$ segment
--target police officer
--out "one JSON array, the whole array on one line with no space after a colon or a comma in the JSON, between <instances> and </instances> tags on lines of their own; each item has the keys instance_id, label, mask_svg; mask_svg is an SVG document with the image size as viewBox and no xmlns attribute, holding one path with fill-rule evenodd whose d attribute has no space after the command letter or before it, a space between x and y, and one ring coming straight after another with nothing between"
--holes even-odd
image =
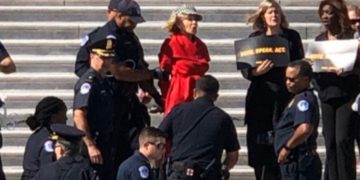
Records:
<instances>
[{"instance_id":1,"label":"police officer","mask_svg":"<svg viewBox=\"0 0 360 180\"><path fill-rule=\"evenodd\" d=\"M75 86L74 107L74 120L75 126L86 133L85 137L83 139L87 148L87 152L94 168L98 171L100 179L111 179L113 171L111 171L112 164L111 155L112 144L111 139L111 133L113 132L112 121L113 111L112 100L113 96L109 81L106 77L106 74L110 67L112 59L115 57L115 49L114 51L116 37L112 35L106 35L102 36L99 36L91 42L88 46L90 53L90 67L77 82Z\"/></svg>"},{"instance_id":2,"label":"police officer","mask_svg":"<svg viewBox=\"0 0 360 180\"><path fill-rule=\"evenodd\" d=\"M54 124L50 126L53 133L52 138L56 141L55 148L55 153L57 161L54 162L42 167L37 174L34 179L39 180L94 180L98 177L95 172L91 167L89 161L83 157L80 153L82 142L81 138L86 135L85 133L73 127L62 124Z\"/></svg>"},{"instance_id":3,"label":"police officer","mask_svg":"<svg viewBox=\"0 0 360 180\"><path fill-rule=\"evenodd\" d=\"M140 6L134 0L112 0L109 5L108 12L108 17L109 21L102 27L98 28L89 34L84 40L83 44L78 53L75 68L75 72L79 77L88 69L89 53L86 47L98 36L109 33L113 34L117 37L116 44L116 52L119 56L114 61L111 69L111 73L116 79L112 78L112 87L114 94L114 109L114 126L115 130L113 136L113 143L118 146L114 148L115 154L116 161L113 170L116 171L121 162L130 156L138 147L137 137L141 129L150 124L150 118L146 106L140 103L136 94L139 86L150 93L158 105L163 106L163 100L153 85L148 81L155 77L163 77L158 69L150 71L147 64L144 59L143 49L138 38L134 32L136 25L145 21L141 14Z\"/></svg>"},{"instance_id":4,"label":"police officer","mask_svg":"<svg viewBox=\"0 0 360 180\"><path fill-rule=\"evenodd\" d=\"M156 128L152 127L145 127L141 132L139 136L139 143L140 147L138 151L137 151L130 157L121 164L118 170L117 180L130 180L147 179L151 180L152 179L156 179L151 169L150 162L161 160L165 152L166 134L160 130Z\"/></svg>"},{"instance_id":5,"label":"police officer","mask_svg":"<svg viewBox=\"0 0 360 180\"><path fill-rule=\"evenodd\" d=\"M0 43L0 71L6 74L12 73L16 71L16 67L12 59L7 51L1 42ZM5 180L5 175L3 171L1 157L0 158L0 179ZM0 132L0 149L2 146L2 142L3 142L2 138L2 134ZM1 108L4 104L5 103L0 100L0 106Z\"/></svg>"},{"instance_id":6,"label":"police officer","mask_svg":"<svg viewBox=\"0 0 360 180\"><path fill-rule=\"evenodd\" d=\"M235 127L230 116L218 107L214 106L214 101L218 98L219 83L215 78L209 75L205 75L196 81L194 92L194 101L175 106L158 127L169 135L169 139L172 143L169 159L170 174L168 179L205 179L209 180L213 179L217 180L221 178L221 169L225 172L232 168L237 163L238 157L238 151L240 148ZM226 150L225 160L221 163L222 150Z\"/></svg>"},{"instance_id":7,"label":"police officer","mask_svg":"<svg viewBox=\"0 0 360 180\"><path fill-rule=\"evenodd\" d=\"M56 123L61 124L65 124L67 119L66 112L67 112L67 108L63 100L56 97L49 96L42 99L36 106L34 114L29 116L25 121L28 126L34 131L30 136L26 143L23 161L23 168L24 170L20 180L29 180L33 178L41 167L50 163L55 160L54 153L54 144L53 139L49 138L53 131L50 129L50 125Z\"/></svg>"},{"instance_id":8,"label":"police officer","mask_svg":"<svg viewBox=\"0 0 360 180\"><path fill-rule=\"evenodd\" d=\"M294 61L289 64L286 70L286 85L289 92L294 94L295 96L284 111L279 121L275 126L275 138L274 144L275 150L278 156L278 162L280 165L282 180L321 180L321 162L316 150L316 139L318 135L317 130L319 122L319 109L316 96L314 94L312 89L310 89L310 83L312 75L312 70L310 64L306 61Z\"/></svg>"}]
</instances>

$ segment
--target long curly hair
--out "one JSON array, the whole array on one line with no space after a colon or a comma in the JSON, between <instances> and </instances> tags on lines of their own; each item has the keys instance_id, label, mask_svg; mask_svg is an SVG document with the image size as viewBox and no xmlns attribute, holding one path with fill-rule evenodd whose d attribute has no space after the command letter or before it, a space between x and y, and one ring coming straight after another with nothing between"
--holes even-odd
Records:
<instances>
[{"instance_id":1,"label":"long curly hair","mask_svg":"<svg viewBox=\"0 0 360 180\"><path fill-rule=\"evenodd\" d=\"M352 36L353 32L352 28L351 27L351 21L349 20L347 6L346 8L346 3L342 0L322 0L319 5L318 12L319 17L321 17L323 12L322 10L325 5L329 5L334 8L335 12L335 14L338 18L338 24L340 28L340 34L343 36Z\"/></svg>"}]
</instances>

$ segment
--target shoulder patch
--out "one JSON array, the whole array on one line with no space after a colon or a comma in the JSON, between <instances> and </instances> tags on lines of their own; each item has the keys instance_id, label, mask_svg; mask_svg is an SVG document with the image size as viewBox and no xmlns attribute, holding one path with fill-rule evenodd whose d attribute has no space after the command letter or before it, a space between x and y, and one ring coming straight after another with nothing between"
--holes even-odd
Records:
<instances>
[{"instance_id":1,"label":"shoulder patch","mask_svg":"<svg viewBox=\"0 0 360 180\"><path fill-rule=\"evenodd\" d=\"M47 152L54 152L53 143L53 141L51 140L47 140L44 144L44 150Z\"/></svg>"},{"instance_id":2,"label":"shoulder patch","mask_svg":"<svg viewBox=\"0 0 360 180\"><path fill-rule=\"evenodd\" d=\"M149 176L149 171L148 167L144 166L140 166L138 170L140 174L140 177L143 178L148 178Z\"/></svg>"},{"instance_id":3,"label":"shoulder patch","mask_svg":"<svg viewBox=\"0 0 360 180\"><path fill-rule=\"evenodd\" d=\"M297 103L297 108L302 112L307 111L309 108L309 104L306 100L302 100Z\"/></svg>"},{"instance_id":4,"label":"shoulder patch","mask_svg":"<svg viewBox=\"0 0 360 180\"><path fill-rule=\"evenodd\" d=\"M80 92L81 94L85 94L89 93L90 89L91 89L91 85L89 83L85 83L81 85Z\"/></svg>"},{"instance_id":5,"label":"shoulder patch","mask_svg":"<svg viewBox=\"0 0 360 180\"><path fill-rule=\"evenodd\" d=\"M89 39L89 35L84 36L82 39L81 37L80 44L82 46L83 46L87 43Z\"/></svg>"}]
</instances>

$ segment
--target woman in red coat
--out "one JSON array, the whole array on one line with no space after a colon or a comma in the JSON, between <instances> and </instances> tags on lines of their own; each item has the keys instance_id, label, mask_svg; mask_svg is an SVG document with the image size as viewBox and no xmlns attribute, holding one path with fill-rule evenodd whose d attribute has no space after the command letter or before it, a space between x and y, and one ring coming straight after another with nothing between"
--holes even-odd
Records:
<instances>
[{"instance_id":1,"label":"woman in red coat","mask_svg":"<svg viewBox=\"0 0 360 180\"><path fill-rule=\"evenodd\" d=\"M159 81L159 85L161 89L163 97L165 100L165 107L164 111L165 115L170 112L173 107L178 104L193 100L193 90L195 85L195 81L205 74L209 68L209 63L210 59L207 47L196 35L198 25L198 21L202 20L202 16L198 13L194 7L187 5L182 5L173 12L170 17L165 26L171 36L163 42L159 55L159 59L160 67L170 73L170 79Z\"/></svg>"}]
</instances>

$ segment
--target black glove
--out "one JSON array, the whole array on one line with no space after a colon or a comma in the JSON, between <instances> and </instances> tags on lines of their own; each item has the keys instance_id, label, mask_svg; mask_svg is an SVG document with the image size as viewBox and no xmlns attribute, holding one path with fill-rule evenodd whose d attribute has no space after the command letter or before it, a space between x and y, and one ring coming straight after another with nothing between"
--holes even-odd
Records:
<instances>
[{"instance_id":1,"label":"black glove","mask_svg":"<svg viewBox=\"0 0 360 180\"><path fill-rule=\"evenodd\" d=\"M166 70L159 68L161 67L157 67L149 71L153 72L152 73L154 79L164 80L168 80L169 78L169 74Z\"/></svg>"}]
</instances>

